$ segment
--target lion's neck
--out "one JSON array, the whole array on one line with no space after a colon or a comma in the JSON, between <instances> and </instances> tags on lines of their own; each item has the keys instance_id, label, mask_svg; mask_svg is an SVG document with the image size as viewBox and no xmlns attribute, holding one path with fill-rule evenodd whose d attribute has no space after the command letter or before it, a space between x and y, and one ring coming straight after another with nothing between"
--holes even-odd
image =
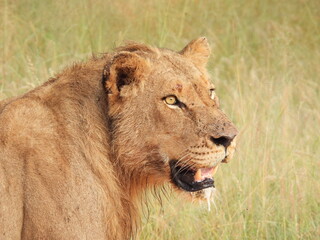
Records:
<instances>
[{"instance_id":1,"label":"lion's neck","mask_svg":"<svg viewBox=\"0 0 320 240\"><path fill-rule=\"evenodd\" d=\"M111 119L108 114L108 105L105 90L101 84L102 68L106 64L104 59L94 62L95 67L95 71L89 70L91 66L82 65L78 70L75 76L70 77L69 83L61 79L59 84L61 87L60 92L62 95L66 85L70 88L74 88L74 91L67 91L68 98L77 103L81 101L81 105L73 104L73 111L76 116L71 118L80 120L77 122L72 122L76 127L70 129L78 129L72 135L78 136L82 133L82 138L77 139L79 146L86 146L81 149L86 157L86 160L103 188L105 193L106 207L107 216L114 216L113 221L106 220L108 231L112 229L119 229L126 230L121 233L113 233L116 234L121 234L119 239L127 239L135 235L140 221L139 213L143 203L145 203L144 194L149 185L153 185L147 175L148 169L136 167L143 166L153 158L145 153L153 152L148 149L129 155L124 154L118 155L117 152L126 153L132 144L126 145L122 144L127 141L121 138L117 139L113 136L114 132L114 126ZM136 141L132 137L129 141ZM86 99L85 103L82 99Z\"/></svg>"},{"instance_id":2,"label":"lion's neck","mask_svg":"<svg viewBox=\"0 0 320 240\"><path fill-rule=\"evenodd\" d=\"M70 127L71 135L83 137L74 140L79 144L79 151L83 152L85 159L90 167L92 172L104 190L105 203L103 204L105 209L105 216L113 216L113 220L106 219L106 225L108 239L128 239L135 234L138 224L138 207L136 203L140 193L131 191L131 189L140 189L131 180L125 178L120 167L114 162L117 157L113 153L111 144L113 140L111 133L113 132L111 122L108 115L108 107L106 94L101 82L102 71L106 61L102 59L94 63L95 67L95 71L90 70L91 65L82 65L78 70L77 75L69 78L67 83L64 79L60 79L56 87L60 89L60 97L66 91L67 96L68 101L72 101L72 107L73 114L77 117L68 117L71 119L78 119L70 123L74 127ZM70 109L70 104L65 100L61 103ZM66 86L72 90L67 91Z\"/></svg>"}]
</instances>

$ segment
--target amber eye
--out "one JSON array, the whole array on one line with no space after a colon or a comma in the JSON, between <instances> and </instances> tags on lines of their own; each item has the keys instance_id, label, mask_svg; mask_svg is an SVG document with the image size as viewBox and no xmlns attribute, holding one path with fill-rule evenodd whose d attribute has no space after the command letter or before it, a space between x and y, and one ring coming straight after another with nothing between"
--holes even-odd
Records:
<instances>
[{"instance_id":1,"label":"amber eye","mask_svg":"<svg viewBox=\"0 0 320 240\"><path fill-rule=\"evenodd\" d=\"M215 89L210 89L210 97L213 101L215 97Z\"/></svg>"},{"instance_id":2,"label":"amber eye","mask_svg":"<svg viewBox=\"0 0 320 240\"><path fill-rule=\"evenodd\" d=\"M164 98L165 103L169 105L174 105L178 103L178 101L176 97L174 96L168 96Z\"/></svg>"}]
</instances>

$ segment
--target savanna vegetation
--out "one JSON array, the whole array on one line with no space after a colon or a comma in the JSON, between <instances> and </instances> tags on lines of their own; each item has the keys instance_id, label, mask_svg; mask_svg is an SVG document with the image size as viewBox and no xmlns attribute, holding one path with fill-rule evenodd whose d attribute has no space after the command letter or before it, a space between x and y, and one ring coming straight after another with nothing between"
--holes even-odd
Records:
<instances>
[{"instance_id":1,"label":"savanna vegetation","mask_svg":"<svg viewBox=\"0 0 320 240\"><path fill-rule=\"evenodd\" d=\"M162 240L167 239L291 239L317 239L320 234L320 9L320 0L293 0L287 1L265 0L178 0L164 1L120 0L116 1L100 0L0 0L0 100L23 93L42 83L66 66L99 53L108 51L128 40L143 42L152 45L179 50L189 41L199 36L206 36L212 44L212 56L208 65L212 80L215 84L222 107L239 128L238 149L234 159L228 164L222 165L215 177L217 190L215 205L209 213L205 205L187 202L168 188L166 196L160 192L161 200L154 197L145 209L140 239Z\"/></svg>"}]
</instances>

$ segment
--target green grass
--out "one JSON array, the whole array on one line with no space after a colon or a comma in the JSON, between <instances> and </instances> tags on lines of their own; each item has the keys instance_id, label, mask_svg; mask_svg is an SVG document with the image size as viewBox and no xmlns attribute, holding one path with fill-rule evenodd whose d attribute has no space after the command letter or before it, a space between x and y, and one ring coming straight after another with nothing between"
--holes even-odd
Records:
<instances>
[{"instance_id":1,"label":"green grass","mask_svg":"<svg viewBox=\"0 0 320 240\"><path fill-rule=\"evenodd\" d=\"M241 131L236 158L220 168L215 178L218 191L215 208L209 213L204 206L188 203L173 194L168 200L164 199L162 207L156 200L150 205L149 219L145 219L140 239L191 239L317 239L320 234L320 37L320 1L316 0L198 0L144 1L140 0L118 1L96 0L28 0L0 0L0 99L20 94L38 85L70 63L85 59L93 53L109 51L126 40L135 40L158 46L179 50L190 40L202 35L207 36L213 46L213 55L208 66L224 109Z\"/></svg>"}]
</instances>

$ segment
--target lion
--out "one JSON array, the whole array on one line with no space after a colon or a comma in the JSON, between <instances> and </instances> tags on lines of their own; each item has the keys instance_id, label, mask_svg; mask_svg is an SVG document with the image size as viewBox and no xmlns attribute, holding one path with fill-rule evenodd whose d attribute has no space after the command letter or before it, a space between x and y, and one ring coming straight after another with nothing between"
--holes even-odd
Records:
<instances>
[{"instance_id":1,"label":"lion","mask_svg":"<svg viewBox=\"0 0 320 240\"><path fill-rule=\"evenodd\" d=\"M220 163L230 160L235 150L235 138L238 132L235 126L219 107L219 101L206 69L206 64L210 55L210 47L206 38L202 37L192 41L179 52L149 46L132 42L118 48L113 52L94 57L86 62L74 64L40 86L19 97L5 100L0 103L0 239L126 239L135 238L139 224L139 207L146 191L168 183L177 191L201 197L204 190L214 188L213 175Z\"/></svg>"}]
</instances>

